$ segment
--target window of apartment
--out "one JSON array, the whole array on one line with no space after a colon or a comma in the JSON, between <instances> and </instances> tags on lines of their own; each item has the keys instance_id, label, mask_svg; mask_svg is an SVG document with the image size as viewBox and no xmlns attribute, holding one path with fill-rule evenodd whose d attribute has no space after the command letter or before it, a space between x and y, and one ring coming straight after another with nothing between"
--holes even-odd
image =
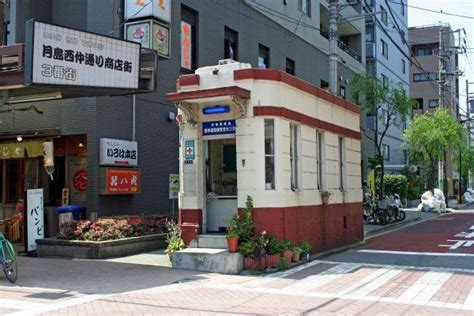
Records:
<instances>
[{"instance_id":1,"label":"window of apartment","mask_svg":"<svg viewBox=\"0 0 474 316\"><path fill-rule=\"evenodd\" d=\"M291 179L291 188L294 192L299 189L298 164L299 157L298 156L298 141L299 137L298 132L298 126L295 124L290 124L290 157Z\"/></svg>"},{"instance_id":2,"label":"window of apartment","mask_svg":"<svg viewBox=\"0 0 474 316\"><path fill-rule=\"evenodd\" d=\"M237 47L238 34L237 32L227 27L225 27L224 40L224 57L225 59L229 59L238 60L238 45Z\"/></svg>"},{"instance_id":3,"label":"window of apartment","mask_svg":"<svg viewBox=\"0 0 474 316\"><path fill-rule=\"evenodd\" d=\"M415 54L415 56L428 56L433 55L433 48L431 47L418 47L420 48L415 48L414 52Z\"/></svg>"},{"instance_id":4,"label":"window of apartment","mask_svg":"<svg viewBox=\"0 0 474 316\"><path fill-rule=\"evenodd\" d=\"M381 40L381 44L382 54L387 60L388 58L388 47L387 43L383 40Z\"/></svg>"},{"instance_id":5,"label":"window of apartment","mask_svg":"<svg viewBox=\"0 0 474 316\"><path fill-rule=\"evenodd\" d=\"M339 93L340 96L344 99L346 99L346 88L344 86L340 86Z\"/></svg>"},{"instance_id":6,"label":"window of apartment","mask_svg":"<svg viewBox=\"0 0 474 316\"><path fill-rule=\"evenodd\" d=\"M264 131L265 153L265 190L275 190L275 151L274 147L275 143L274 138L274 119L264 119Z\"/></svg>"},{"instance_id":7,"label":"window of apartment","mask_svg":"<svg viewBox=\"0 0 474 316\"><path fill-rule=\"evenodd\" d=\"M414 109L423 109L423 98L416 98L415 101L416 103Z\"/></svg>"},{"instance_id":8,"label":"window of apartment","mask_svg":"<svg viewBox=\"0 0 474 316\"><path fill-rule=\"evenodd\" d=\"M311 0L298 0L298 10L308 16L311 17Z\"/></svg>"},{"instance_id":9,"label":"window of apartment","mask_svg":"<svg viewBox=\"0 0 474 316\"><path fill-rule=\"evenodd\" d=\"M383 87L388 88L389 84L389 80L388 77L383 74L380 76L382 77L382 81Z\"/></svg>"},{"instance_id":10,"label":"window of apartment","mask_svg":"<svg viewBox=\"0 0 474 316\"><path fill-rule=\"evenodd\" d=\"M292 75L295 75L295 61L287 57L286 60L286 72Z\"/></svg>"},{"instance_id":11,"label":"window of apartment","mask_svg":"<svg viewBox=\"0 0 474 316\"><path fill-rule=\"evenodd\" d=\"M405 14L405 2L404 4L403 0L401 0L400 5L400 10L403 17Z\"/></svg>"},{"instance_id":12,"label":"window of apartment","mask_svg":"<svg viewBox=\"0 0 474 316\"><path fill-rule=\"evenodd\" d=\"M434 73L417 73L413 74L413 80L414 82L431 81L438 80L439 76L438 73Z\"/></svg>"},{"instance_id":13,"label":"window of apartment","mask_svg":"<svg viewBox=\"0 0 474 316\"><path fill-rule=\"evenodd\" d=\"M187 72L190 72L196 69L196 42L197 13L183 6L181 8L181 27L180 25L181 37L180 41L181 45L181 69Z\"/></svg>"},{"instance_id":14,"label":"window of apartment","mask_svg":"<svg viewBox=\"0 0 474 316\"><path fill-rule=\"evenodd\" d=\"M383 144L382 147L382 151L383 159L387 161L388 160L390 159L390 146L385 144Z\"/></svg>"},{"instance_id":15,"label":"window of apartment","mask_svg":"<svg viewBox=\"0 0 474 316\"><path fill-rule=\"evenodd\" d=\"M263 69L268 68L270 67L269 52L269 48L261 44L259 44L258 66L258 68Z\"/></svg>"},{"instance_id":16,"label":"window of apartment","mask_svg":"<svg viewBox=\"0 0 474 316\"><path fill-rule=\"evenodd\" d=\"M439 100L437 99L430 99L428 102L429 109L430 108L437 108L439 104Z\"/></svg>"},{"instance_id":17,"label":"window of apartment","mask_svg":"<svg viewBox=\"0 0 474 316\"><path fill-rule=\"evenodd\" d=\"M405 74L406 74L406 62L402 57L401 61L402 65L402 73Z\"/></svg>"},{"instance_id":18,"label":"window of apartment","mask_svg":"<svg viewBox=\"0 0 474 316\"><path fill-rule=\"evenodd\" d=\"M316 156L317 162L317 186L318 190L320 190L324 188L324 172L323 174L324 168L324 138L323 133L319 131L316 131L316 138L317 158Z\"/></svg>"},{"instance_id":19,"label":"window of apartment","mask_svg":"<svg viewBox=\"0 0 474 316\"><path fill-rule=\"evenodd\" d=\"M339 146L339 187L342 192L345 188L345 172L346 174L345 167L345 142L343 137L339 137L339 142L338 140Z\"/></svg>"},{"instance_id":20,"label":"window of apartment","mask_svg":"<svg viewBox=\"0 0 474 316\"><path fill-rule=\"evenodd\" d=\"M388 26L388 17L387 10L384 9L383 6L380 6L381 15L381 19L383 23L387 26Z\"/></svg>"}]
</instances>

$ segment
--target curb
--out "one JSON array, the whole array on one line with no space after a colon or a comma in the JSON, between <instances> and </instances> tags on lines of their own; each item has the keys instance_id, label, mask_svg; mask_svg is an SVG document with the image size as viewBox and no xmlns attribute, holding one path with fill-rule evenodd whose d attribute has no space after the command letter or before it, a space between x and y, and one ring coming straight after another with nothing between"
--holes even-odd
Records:
<instances>
[{"instance_id":1,"label":"curb","mask_svg":"<svg viewBox=\"0 0 474 316\"><path fill-rule=\"evenodd\" d=\"M416 217L409 220L391 224L392 225L381 226L380 228L369 231L364 232L364 238L370 237L384 232L390 231L390 230L402 227L411 223L417 222L423 219L420 217Z\"/></svg>"}]
</instances>

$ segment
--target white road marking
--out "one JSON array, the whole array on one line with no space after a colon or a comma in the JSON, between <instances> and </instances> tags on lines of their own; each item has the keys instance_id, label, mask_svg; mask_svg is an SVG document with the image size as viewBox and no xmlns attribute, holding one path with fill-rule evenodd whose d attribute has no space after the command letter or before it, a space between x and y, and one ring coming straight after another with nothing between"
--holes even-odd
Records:
<instances>
[{"instance_id":1,"label":"white road marking","mask_svg":"<svg viewBox=\"0 0 474 316\"><path fill-rule=\"evenodd\" d=\"M409 288L397 298L395 302L402 303L409 303L418 302L424 304L426 304L431 298L443 285L453 274L452 272L446 272L442 270L437 271L433 270L427 272L421 277Z\"/></svg>"},{"instance_id":2,"label":"white road marking","mask_svg":"<svg viewBox=\"0 0 474 316\"><path fill-rule=\"evenodd\" d=\"M474 286L470 291L462 307L462 309L470 310L474 310Z\"/></svg>"},{"instance_id":3,"label":"white road marking","mask_svg":"<svg viewBox=\"0 0 474 316\"><path fill-rule=\"evenodd\" d=\"M34 309L43 307L45 305L44 303L30 302L29 302L25 300L5 299L0 298L0 307L8 309L16 309L14 310L23 309Z\"/></svg>"},{"instance_id":4,"label":"white road marking","mask_svg":"<svg viewBox=\"0 0 474 316\"><path fill-rule=\"evenodd\" d=\"M309 276L300 281L297 281L290 285L284 288L289 291L307 291L329 282L341 276L342 275L353 271L361 266L360 264L344 263L324 271L318 274Z\"/></svg>"},{"instance_id":5,"label":"white road marking","mask_svg":"<svg viewBox=\"0 0 474 316\"><path fill-rule=\"evenodd\" d=\"M452 256L457 257L455 256L462 257L474 257L474 254L458 253L448 253L426 252L418 252L400 251L378 250L362 249L364 250L358 250L358 252L367 253L373 253L390 254L411 255L433 256ZM452 245L445 245L450 247Z\"/></svg>"},{"instance_id":6,"label":"white road marking","mask_svg":"<svg viewBox=\"0 0 474 316\"><path fill-rule=\"evenodd\" d=\"M360 296L365 296L374 291L386 283L391 279L403 271L399 269L397 270L384 268L379 270L380 271L374 279L372 274L373 280L364 285L346 292L345 294Z\"/></svg>"}]
</instances>

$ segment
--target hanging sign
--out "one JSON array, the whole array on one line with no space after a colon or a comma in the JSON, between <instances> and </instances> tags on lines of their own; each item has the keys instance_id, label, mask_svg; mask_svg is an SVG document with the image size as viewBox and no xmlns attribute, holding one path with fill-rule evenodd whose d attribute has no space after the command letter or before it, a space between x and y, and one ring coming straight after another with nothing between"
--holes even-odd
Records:
<instances>
[{"instance_id":1,"label":"hanging sign","mask_svg":"<svg viewBox=\"0 0 474 316\"><path fill-rule=\"evenodd\" d=\"M43 189L32 189L26 191L26 202L27 200L25 216L26 214L26 240L25 247L27 252L35 251L37 247L36 240L44 238L44 208Z\"/></svg>"},{"instance_id":2,"label":"hanging sign","mask_svg":"<svg viewBox=\"0 0 474 316\"><path fill-rule=\"evenodd\" d=\"M188 70L192 70L192 28L191 24L183 21L181 21L181 67Z\"/></svg>"},{"instance_id":3,"label":"hanging sign","mask_svg":"<svg viewBox=\"0 0 474 316\"><path fill-rule=\"evenodd\" d=\"M125 35L127 40L136 42L141 44L142 48L146 48L155 50L160 57L170 58L170 33L169 26L164 25L157 22L153 20L144 20L144 21L125 23Z\"/></svg>"},{"instance_id":4,"label":"hanging sign","mask_svg":"<svg viewBox=\"0 0 474 316\"><path fill-rule=\"evenodd\" d=\"M101 194L137 194L141 193L141 173L140 169L120 168L102 168L101 173L102 182L101 183Z\"/></svg>"},{"instance_id":5,"label":"hanging sign","mask_svg":"<svg viewBox=\"0 0 474 316\"><path fill-rule=\"evenodd\" d=\"M116 88L137 89L139 84L140 52L140 45L136 43L96 34L30 20L27 22L26 45L27 50L25 54L27 59L31 58L32 63L26 63L25 72L25 78L28 83L34 84Z\"/></svg>"},{"instance_id":6,"label":"hanging sign","mask_svg":"<svg viewBox=\"0 0 474 316\"><path fill-rule=\"evenodd\" d=\"M127 166L138 166L138 158L137 141L117 140L119 139L100 138L100 165Z\"/></svg>"},{"instance_id":7,"label":"hanging sign","mask_svg":"<svg viewBox=\"0 0 474 316\"><path fill-rule=\"evenodd\" d=\"M228 135L232 135L236 133L236 121L234 120L226 120L222 121L219 121L203 122L203 136L209 136Z\"/></svg>"},{"instance_id":8,"label":"hanging sign","mask_svg":"<svg viewBox=\"0 0 474 316\"><path fill-rule=\"evenodd\" d=\"M125 20L152 16L166 22L171 22L171 0L125 0Z\"/></svg>"},{"instance_id":9,"label":"hanging sign","mask_svg":"<svg viewBox=\"0 0 474 316\"><path fill-rule=\"evenodd\" d=\"M179 174L170 174L169 177L169 199L177 199L179 194Z\"/></svg>"}]
</instances>

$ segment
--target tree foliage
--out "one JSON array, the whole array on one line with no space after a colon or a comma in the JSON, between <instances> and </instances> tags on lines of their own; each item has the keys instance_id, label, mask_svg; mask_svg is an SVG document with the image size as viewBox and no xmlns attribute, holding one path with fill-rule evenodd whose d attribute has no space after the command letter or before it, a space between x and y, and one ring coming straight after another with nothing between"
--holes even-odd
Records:
<instances>
[{"instance_id":1,"label":"tree foliage","mask_svg":"<svg viewBox=\"0 0 474 316\"><path fill-rule=\"evenodd\" d=\"M409 145L411 154L417 163L422 165L426 171L426 181L428 186L432 188L436 185L437 160L445 161L445 155L454 154L467 151L465 139L466 140L467 135L466 131L446 109L438 109L437 111L416 116L408 128L405 130L404 137L405 142Z\"/></svg>"},{"instance_id":2,"label":"tree foliage","mask_svg":"<svg viewBox=\"0 0 474 316\"><path fill-rule=\"evenodd\" d=\"M385 136L390 127L393 126L400 128L406 121L408 115L415 104L414 100L409 98L401 85L385 85L380 79L375 76L369 75L357 75L354 79L351 86L352 96L354 100L359 100L362 108L370 115L375 117L375 132L373 136L365 134L374 144L376 152L370 163L380 165L380 169L375 173L376 183L381 183L377 191L379 196L384 196L384 171L383 146Z\"/></svg>"}]
</instances>

